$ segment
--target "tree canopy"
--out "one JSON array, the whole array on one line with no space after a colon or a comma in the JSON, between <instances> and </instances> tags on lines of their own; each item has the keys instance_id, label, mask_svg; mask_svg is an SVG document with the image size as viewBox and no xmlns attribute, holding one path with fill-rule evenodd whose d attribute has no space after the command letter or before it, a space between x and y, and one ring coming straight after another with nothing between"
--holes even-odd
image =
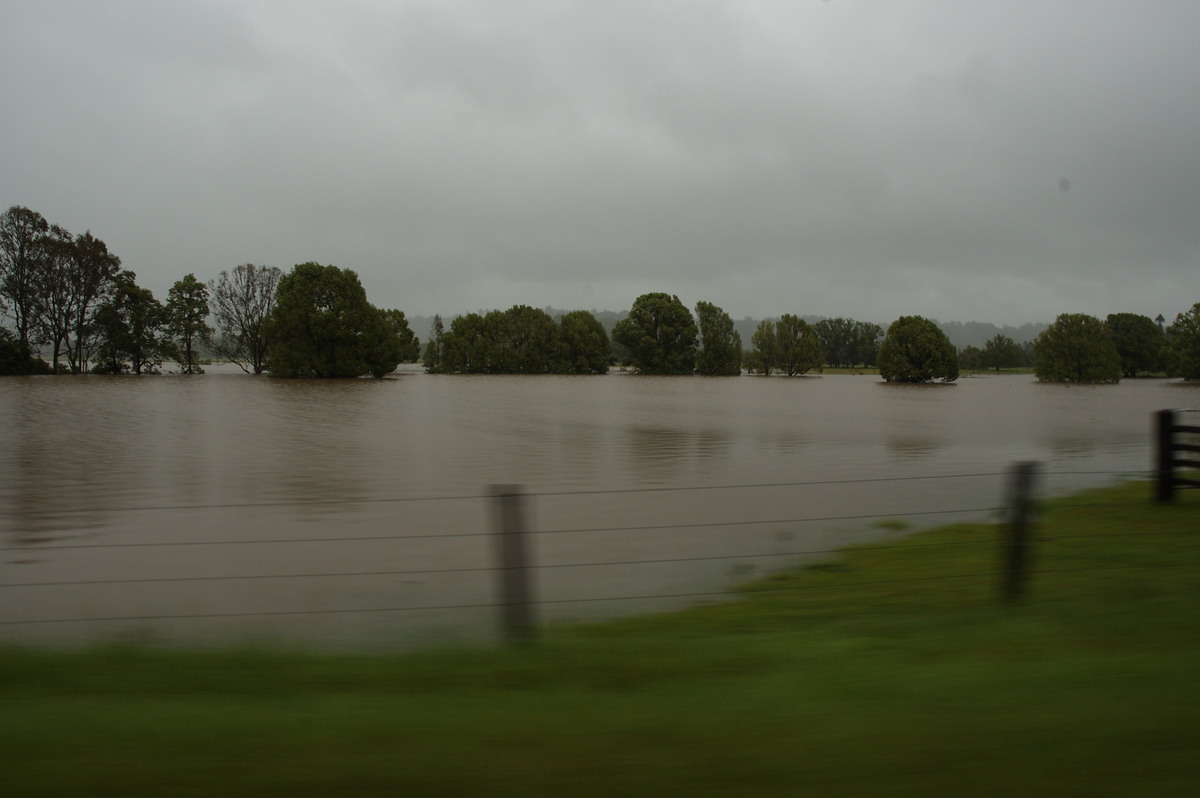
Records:
<instances>
[{"instance_id":1,"label":"tree canopy","mask_svg":"<svg viewBox=\"0 0 1200 798\"><path fill-rule=\"evenodd\" d=\"M345 378L370 374L379 378L394 370L404 357L404 343L396 332L396 319L389 320L384 313L370 304L355 271L309 262L297 265L279 280L276 303L267 319L264 331L268 338L268 370L275 376Z\"/></svg>"},{"instance_id":2,"label":"tree canopy","mask_svg":"<svg viewBox=\"0 0 1200 798\"><path fill-rule=\"evenodd\" d=\"M1170 350L1173 362L1171 371L1176 376L1180 376L1188 380L1200 380L1200 303L1196 303L1187 312L1178 314L1175 320L1166 330L1170 343Z\"/></svg>"},{"instance_id":3,"label":"tree canopy","mask_svg":"<svg viewBox=\"0 0 1200 798\"><path fill-rule=\"evenodd\" d=\"M880 374L887 382L927 382L939 379L946 383L956 380L959 374L958 355L945 333L933 322L921 316L902 316L890 325L878 352Z\"/></svg>"},{"instance_id":4,"label":"tree canopy","mask_svg":"<svg viewBox=\"0 0 1200 798\"><path fill-rule=\"evenodd\" d=\"M1111 336L1119 356L1122 376L1131 378L1142 372L1156 372L1160 370L1165 339L1162 331L1156 323L1147 316L1131 313L1108 314L1105 324Z\"/></svg>"},{"instance_id":5,"label":"tree canopy","mask_svg":"<svg viewBox=\"0 0 1200 798\"><path fill-rule=\"evenodd\" d=\"M1039 380L1046 382L1091 383L1117 383L1121 378L1121 360L1108 327L1098 319L1086 314L1060 314L1052 325L1042 332L1034 342L1034 371Z\"/></svg>"},{"instance_id":6,"label":"tree canopy","mask_svg":"<svg viewBox=\"0 0 1200 798\"><path fill-rule=\"evenodd\" d=\"M701 347L696 357L696 372L703 375L720 376L732 376L741 375L742 344L740 335L735 328L732 319L723 309L709 302L702 301L697 303L696 310Z\"/></svg>"},{"instance_id":7,"label":"tree canopy","mask_svg":"<svg viewBox=\"0 0 1200 798\"><path fill-rule=\"evenodd\" d=\"M602 374L608 371L610 356L610 343L609 338L602 324L593 314L587 311L580 310L566 313L559 321L564 355L563 370L568 373L585 374Z\"/></svg>"},{"instance_id":8,"label":"tree canopy","mask_svg":"<svg viewBox=\"0 0 1200 798\"><path fill-rule=\"evenodd\" d=\"M663 375L692 374L695 369L698 330L691 313L676 296L664 293L647 293L636 298L628 317L617 323L612 337L627 349L630 364L640 373Z\"/></svg>"}]
</instances>

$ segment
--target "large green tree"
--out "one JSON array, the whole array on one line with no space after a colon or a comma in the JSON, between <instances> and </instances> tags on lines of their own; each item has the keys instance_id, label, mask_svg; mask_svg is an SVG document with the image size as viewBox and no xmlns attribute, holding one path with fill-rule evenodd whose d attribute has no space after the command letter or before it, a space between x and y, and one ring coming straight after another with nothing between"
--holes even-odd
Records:
<instances>
[{"instance_id":1,"label":"large green tree","mask_svg":"<svg viewBox=\"0 0 1200 798\"><path fill-rule=\"evenodd\" d=\"M1178 314L1173 323L1167 328L1166 333L1169 340L1173 374L1189 380L1200 380L1200 303L1196 303L1186 312Z\"/></svg>"},{"instance_id":2,"label":"large green tree","mask_svg":"<svg viewBox=\"0 0 1200 798\"><path fill-rule=\"evenodd\" d=\"M696 372L703 375L720 376L735 376L741 374L742 342L731 318L723 309L709 302L702 301L697 303L696 310L701 347L696 357Z\"/></svg>"},{"instance_id":3,"label":"large green tree","mask_svg":"<svg viewBox=\"0 0 1200 798\"><path fill-rule=\"evenodd\" d=\"M568 373L585 374L602 374L608 371L610 356L610 341L602 324L591 312L580 310L566 313L559 322L563 351L563 370Z\"/></svg>"},{"instance_id":4,"label":"large green tree","mask_svg":"<svg viewBox=\"0 0 1200 798\"><path fill-rule=\"evenodd\" d=\"M1109 314L1105 321L1119 356L1122 376L1133 378L1140 372L1156 372L1160 370L1162 353L1165 341L1163 332L1155 322L1147 316L1131 313Z\"/></svg>"},{"instance_id":5,"label":"large green tree","mask_svg":"<svg viewBox=\"0 0 1200 798\"><path fill-rule=\"evenodd\" d=\"M279 268L246 263L235 267L232 272L224 271L209 286L213 315L216 322L216 330L211 342L215 351L249 373L260 374L266 369L266 356L269 342L265 334L265 321L275 304L277 287L283 273Z\"/></svg>"},{"instance_id":6,"label":"large green tree","mask_svg":"<svg viewBox=\"0 0 1200 798\"><path fill-rule=\"evenodd\" d=\"M650 293L637 297L628 316L614 326L613 338L626 348L630 363L639 373L663 375L690 374L694 372L697 342L697 328L691 312L676 296L664 293Z\"/></svg>"},{"instance_id":7,"label":"large green tree","mask_svg":"<svg viewBox=\"0 0 1200 798\"><path fill-rule=\"evenodd\" d=\"M902 316L890 325L878 351L878 364L881 376L888 382L927 382L940 379L945 383L957 379L959 373L958 354L946 335L935 323L921 316Z\"/></svg>"},{"instance_id":8,"label":"large green tree","mask_svg":"<svg viewBox=\"0 0 1200 798\"><path fill-rule=\"evenodd\" d=\"M199 362L198 346L210 338L210 330L207 324L209 310L207 286L196 278L194 274L189 273L170 288L165 310L167 331L171 334L176 350L176 358L182 373L187 374L204 373Z\"/></svg>"},{"instance_id":9,"label":"large green tree","mask_svg":"<svg viewBox=\"0 0 1200 798\"><path fill-rule=\"evenodd\" d=\"M778 369L788 376L795 376L821 367L824 361L821 345L811 326L798 316L791 314L783 314L775 324L776 361Z\"/></svg>"},{"instance_id":10,"label":"large green tree","mask_svg":"<svg viewBox=\"0 0 1200 798\"><path fill-rule=\"evenodd\" d=\"M367 374L380 377L393 371L405 355L403 343L384 313L369 303L356 273L348 269L309 262L297 265L279 280L276 303L267 319L264 332L268 339L268 369L272 375L295 377L357 377Z\"/></svg>"},{"instance_id":11,"label":"large green tree","mask_svg":"<svg viewBox=\"0 0 1200 798\"><path fill-rule=\"evenodd\" d=\"M114 289L96 313L94 324L99 339L93 371L114 374L129 372L134 374L157 373L163 361L175 351L163 328L166 321L166 310L154 297L151 291L136 284L136 275L127 269L117 275Z\"/></svg>"},{"instance_id":12,"label":"large green tree","mask_svg":"<svg viewBox=\"0 0 1200 798\"><path fill-rule=\"evenodd\" d=\"M1118 383L1122 374L1120 357L1108 327L1098 319L1086 314L1062 314L1034 341L1034 371L1039 380L1046 382L1091 383Z\"/></svg>"},{"instance_id":13,"label":"large green tree","mask_svg":"<svg viewBox=\"0 0 1200 798\"><path fill-rule=\"evenodd\" d=\"M0 310L9 313L14 321L18 348L24 353L23 358L29 358L31 339L37 329L44 269L46 264L44 246L50 226L41 214L21 206L11 206L0 218Z\"/></svg>"}]
</instances>

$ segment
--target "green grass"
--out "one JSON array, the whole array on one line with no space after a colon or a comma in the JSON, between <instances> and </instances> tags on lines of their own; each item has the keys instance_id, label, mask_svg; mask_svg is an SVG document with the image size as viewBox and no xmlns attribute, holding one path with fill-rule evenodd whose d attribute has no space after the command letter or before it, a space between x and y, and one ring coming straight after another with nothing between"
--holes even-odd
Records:
<instances>
[{"instance_id":1,"label":"green grass","mask_svg":"<svg viewBox=\"0 0 1200 798\"><path fill-rule=\"evenodd\" d=\"M1049 502L1037 530L1034 572L1025 601L1009 606L997 600L997 527L954 526L846 551L843 556L748 584L727 604L602 624L549 630L539 644L524 650L461 649L392 656L319 655L260 651L195 652L110 648L71 652L0 649L0 795L235 795L742 796L1195 796L1200 788L1200 497L1187 491L1174 506L1153 505L1146 484L1134 484Z\"/></svg>"}]
</instances>

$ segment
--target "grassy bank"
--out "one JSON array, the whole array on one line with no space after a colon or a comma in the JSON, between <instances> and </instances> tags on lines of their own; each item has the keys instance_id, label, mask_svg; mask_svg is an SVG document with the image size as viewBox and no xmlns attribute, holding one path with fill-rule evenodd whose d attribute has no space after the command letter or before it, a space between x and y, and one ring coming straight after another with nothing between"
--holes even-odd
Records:
<instances>
[{"instance_id":1,"label":"grassy bank","mask_svg":"<svg viewBox=\"0 0 1200 798\"><path fill-rule=\"evenodd\" d=\"M853 548L840 557L749 585L727 605L550 632L528 650L455 650L404 656L331 656L254 652L171 652L105 648L70 654L0 649L0 796L36 795L646 795L1194 796L1200 788L1200 500L1193 492L1171 507L1149 504L1147 485L1131 485L1050 502L1038 528L1033 581L1026 601L1009 607L996 600L996 528L982 525L948 527L880 546Z\"/></svg>"}]
</instances>

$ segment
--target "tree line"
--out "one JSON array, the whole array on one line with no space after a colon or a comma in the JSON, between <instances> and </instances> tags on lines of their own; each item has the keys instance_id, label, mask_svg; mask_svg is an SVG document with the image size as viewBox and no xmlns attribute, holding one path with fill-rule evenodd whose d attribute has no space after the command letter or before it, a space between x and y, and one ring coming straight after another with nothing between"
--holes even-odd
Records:
<instances>
[{"instance_id":1,"label":"tree line","mask_svg":"<svg viewBox=\"0 0 1200 798\"><path fill-rule=\"evenodd\" d=\"M298 264L287 275L275 267L242 264L205 284L189 273L171 287L165 303L158 301L99 239L88 232L76 236L28 208L13 206L0 217L0 310L12 321L12 329L0 325L0 373L158 373L165 361L177 361L181 373L200 373L202 351L230 360L248 372L292 376L355 377L365 374L381 376L394 370L399 363L419 357L419 344L402 311L376 308L368 302L357 275L349 270L312 263ZM49 351L49 361L34 356L44 346Z\"/></svg>"},{"instance_id":2,"label":"tree line","mask_svg":"<svg viewBox=\"0 0 1200 798\"><path fill-rule=\"evenodd\" d=\"M887 382L954 381L962 370L1032 367L1039 380L1061 382L1117 382L1123 377L1162 373L1200 380L1200 302L1169 325L1133 313L1117 313L1102 320L1082 314L1062 314L1030 343L997 334L980 347L955 348L938 324L919 316L903 316L887 327L842 317L808 322L793 313L758 322L747 348L728 313L708 301L698 302L694 314L674 294L643 293L609 333L592 312L579 310L556 317L525 305L453 318L448 329L437 316L423 350L402 311L373 307L354 271L310 262L296 265L287 275L275 267L241 264L205 284L190 273L173 285L161 304L91 231L76 236L26 207L14 206L0 217L0 308L13 327L0 326L0 373L155 373L173 359L183 373L200 373L202 351L229 360L249 373L322 377L384 376L403 362L422 360L427 372L446 374L599 374L620 362L643 374L732 376L743 373L796 376L826 367L876 367ZM43 346L51 353L47 363L34 355Z\"/></svg>"}]
</instances>

